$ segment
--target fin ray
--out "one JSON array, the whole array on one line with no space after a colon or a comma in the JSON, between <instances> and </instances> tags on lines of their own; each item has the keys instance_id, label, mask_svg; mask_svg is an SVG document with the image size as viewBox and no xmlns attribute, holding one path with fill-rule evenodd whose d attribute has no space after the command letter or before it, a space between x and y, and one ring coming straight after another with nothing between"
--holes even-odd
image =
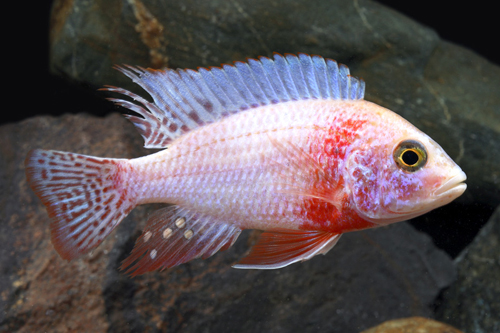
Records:
<instances>
[{"instance_id":1,"label":"fin ray","mask_svg":"<svg viewBox=\"0 0 500 333\"><path fill-rule=\"evenodd\" d=\"M51 221L51 236L53 245L62 258L70 260L90 251L98 246L104 239L135 206L135 202L128 194L127 190L120 187L120 180L127 167L126 160L114 159L107 159L65 152L36 149L28 153L25 164L28 183L46 207Z\"/></svg>"},{"instance_id":2,"label":"fin ray","mask_svg":"<svg viewBox=\"0 0 500 333\"><path fill-rule=\"evenodd\" d=\"M122 262L121 269L132 276L139 275L151 271L173 267L200 257L206 259L223 248L226 249L232 245L242 230L233 225L221 222L209 217L192 212L187 209L176 206L169 206L153 213L149 218L141 236L137 240L131 255Z\"/></svg>"},{"instance_id":3,"label":"fin ray","mask_svg":"<svg viewBox=\"0 0 500 333\"><path fill-rule=\"evenodd\" d=\"M251 250L250 254L232 267L242 269L276 269L284 267L296 262L308 260L318 254L326 254L337 242L341 235L317 231L281 230L273 230L262 233L257 244Z\"/></svg>"},{"instance_id":4,"label":"fin ray","mask_svg":"<svg viewBox=\"0 0 500 333\"><path fill-rule=\"evenodd\" d=\"M249 58L247 62L236 62L232 65L222 65L222 67L200 68L196 71L192 70L168 69L164 71L127 66L116 68L143 88L153 98L154 104L124 89L109 87L103 89L118 93L136 100L137 104L119 99L110 99L115 103L131 110L142 117L126 116L138 129L145 140L145 148L165 148L170 142L186 132L208 123L216 121L228 115L256 107L273 103L313 98L318 99L340 99L351 100L362 99L364 95L364 82L349 75L349 70L345 65L339 64L333 60L304 54L294 55L290 54L282 55L275 53L273 59L262 57L258 60Z\"/></svg>"}]
</instances>

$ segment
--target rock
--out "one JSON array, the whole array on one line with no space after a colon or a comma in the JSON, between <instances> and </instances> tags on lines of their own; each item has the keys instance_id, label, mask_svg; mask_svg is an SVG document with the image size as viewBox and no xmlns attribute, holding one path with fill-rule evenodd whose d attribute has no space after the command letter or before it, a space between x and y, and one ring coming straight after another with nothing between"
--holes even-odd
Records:
<instances>
[{"instance_id":1,"label":"rock","mask_svg":"<svg viewBox=\"0 0 500 333\"><path fill-rule=\"evenodd\" d=\"M397 316L432 316L432 304L439 291L450 284L455 276L452 262L448 256L435 248L428 236L416 231L407 223L344 235L338 245L325 256L274 271L242 270L232 269L231 265L248 252L255 239L255 233L245 232L234 247L207 260L197 260L163 272L154 272L132 279L122 274L118 269L120 263L130 252L148 216L157 206L144 206L134 209L131 215L92 253L70 262L61 259L50 244L49 220L44 207L27 185L24 173L23 161L29 149L41 147L101 156L124 157L137 157L145 154L140 137L131 124L116 113L105 118L87 116L39 117L0 127L0 165L2 169L0 210L7 219L0 225L0 276L1 294L0 331L32 332L37 331L172 331L201 332L205 331L240 332L268 331L279 332L338 329L343 332L356 332Z\"/></svg>"},{"instance_id":2,"label":"rock","mask_svg":"<svg viewBox=\"0 0 500 333\"><path fill-rule=\"evenodd\" d=\"M438 310L437 318L460 328L466 332L500 332L500 234L500 207L499 207L471 244L454 260L458 270L458 277L451 287L444 292Z\"/></svg>"},{"instance_id":3,"label":"rock","mask_svg":"<svg viewBox=\"0 0 500 333\"><path fill-rule=\"evenodd\" d=\"M98 0L91 3L81 0L70 2L56 1L52 10L51 51L51 67L54 73L65 73L70 77L100 86L107 84L131 85L129 81L112 70L113 65L122 63L157 68L167 67L196 68L200 66L211 66L262 55L269 56L274 52L308 52L344 61L355 67L367 59L373 59L377 65L383 61L372 58L381 54L384 60L401 58L412 72L422 67L433 50L439 42L438 36L432 31L374 2L315 1L257 0L250 3L241 0L229 1L194 1L152 0L144 1ZM78 61L74 61L74 54L78 54ZM404 43L405 48L396 47Z\"/></svg>"},{"instance_id":4,"label":"rock","mask_svg":"<svg viewBox=\"0 0 500 333\"><path fill-rule=\"evenodd\" d=\"M463 333L463 332L450 326L440 322L431 319L419 317L410 317L412 318L407 318L391 320L383 323L377 326L364 331L361 333L432 333Z\"/></svg>"},{"instance_id":5,"label":"rock","mask_svg":"<svg viewBox=\"0 0 500 333\"><path fill-rule=\"evenodd\" d=\"M196 1L154 0L142 1L100 0L94 1L76 0L71 2L56 1L53 8L51 38L51 67L53 71L97 87L110 84L138 91L131 81L111 68L116 64L127 64L148 67L196 68L200 66L212 66L261 55L270 56L272 52L287 53L305 52L335 59L348 65L354 75L363 77L367 83L367 99L389 108L402 115L437 141L460 165L468 176L469 190L458 201L469 204L479 203L494 207L500 204L500 147L497 143L500 139L500 96L497 92L500 81L500 69L472 52L439 39L435 32L373 1L274 0Z\"/></svg>"},{"instance_id":6,"label":"rock","mask_svg":"<svg viewBox=\"0 0 500 333\"><path fill-rule=\"evenodd\" d=\"M105 330L108 324L105 315L105 304L100 287L105 279L106 266L109 258L103 254L111 251L114 238L110 239L95 255L83 260L68 263L60 258L51 245L46 211L28 187L24 173L24 159L28 151L33 148L52 147L62 150L76 149L82 153L128 157L140 153L141 140L136 136L132 125L124 122L121 116L115 114L104 119L81 115L77 116L64 116L60 118L45 117L33 118L18 124L11 124L0 127L0 187L1 191L0 204L2 219L0 226L0 291L0 332L22 331L26 332L41 331L65 332L70 331L94 331L95 326L100 328L96 331Z\"/></svg>"}]
</instances>

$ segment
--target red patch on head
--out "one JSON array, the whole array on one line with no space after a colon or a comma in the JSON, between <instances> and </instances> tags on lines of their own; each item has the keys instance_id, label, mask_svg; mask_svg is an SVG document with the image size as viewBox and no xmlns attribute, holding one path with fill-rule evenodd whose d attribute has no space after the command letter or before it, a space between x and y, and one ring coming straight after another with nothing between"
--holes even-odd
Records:
<instances>
[{"instance_id":1,"label":"red patch on head","mask_svg":"<svg viewBox=\"0 0 500 333\"><path fill-rule=\"evenodd\" d=\"M342 208L339 212L335 206L320 199L308 199L304 200L303 207L308 210L302 211L302 216L308 220L299 226L301 230L318 230L336 234L369 228L375 226L374 224L365 220L360 217L351 206L347 197L342 202Z\"/></svg>"},{"instance_id":2,"label":"red patch on head","mask_svg":"<svg viewBox=\"0 0 500 333\"><path fill-rule=\"evenodd\" d=\"M306 221L299 227L303 230L318 230L336 233L340 233L373 227L373 224L360 218L356 212L352 209L347 196L343 191L344 183L341 170L347 149L357 138L359 129L366 123L364 119L335 119L329 128L318 128L317 133L311 141L309 153L312 158L320 164L323 173L330 176L327 178L334 180L336 184L325 184L321 182L325 178L318 178L319 182L313 182L310 189L311 193L332 193L327 197L331 197L335 204L320 198L308 197L304 197L301 205L301 209L298 214L302 220ZM339 117L345 116L340 113Z\"/></svg>"}]
</instances>

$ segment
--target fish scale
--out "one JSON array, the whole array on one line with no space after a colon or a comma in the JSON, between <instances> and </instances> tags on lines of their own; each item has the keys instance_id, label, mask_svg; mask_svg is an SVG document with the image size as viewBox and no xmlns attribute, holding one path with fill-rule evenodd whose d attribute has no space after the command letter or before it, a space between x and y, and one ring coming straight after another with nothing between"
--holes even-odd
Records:
<instances>
[{"instance_id":1,"label":"fish scale","mask_svg":"<svg viewBox=\"0 0 500 333\"><path fill-rule=\"evenodd\" d=\"M318 56L274 54L273 59L263 57L207 69L162 71L125 66L117 68L152 96L153 103L122 88L108 87L104 89L134 100L110 99L134 113L125 115L136 127L145 140L145 147L164 149L156 153L131 160L93 157L70 153L36 149L29 153L26 162L27 181L46 207L51 221L52 243L63 258L73 259L97 247L135 206L148 203L166 203L171 205L151 214L129 257L123 262L121 268L132 275L175 266L200 257L204 259L232 246L243 229L259 229L264 231L248 255L233 267L248 269L276 269L329 252L343 233L389 224L411 218L448 203L465 191L465 174L433 140L395 113L363 99L365 86L363 81L349 75L348 67Z\"/></svg>"},{"instance_id":2,"label":"fish scale","mask_svg":"<svg viewBox=\"0 0 500 333\"><path fill-rule=\"evenodd\" d=\"M169 202L188 207L200 212L210 213L214 210L226 214L230 212L237 220L261 220L269 214L269 210L274 210L269 199L263 194L275 192L276 182L272 180L280 170L272 165L280 162L280 151L274 147L269 138L273 136L280 140L293 140L298 145L302 145L301 141L305 142L317 121L310 117L317 112L313 106L308 110L300 108L302 113L310 113L297 118L310 119L310 123L298 123L286 116L286 105L255 112L282 115L275 118L275 122L260 123L256 121L260 116L249 118L247 114L241 114L226 124L224 122L200 128L198 132L181 139L157 156L148 164L149 157L134 160L134 169L141 169L140 175L156 175L148 179L142 178L136 182L139 186L147 187L151 198L141 198L142 202ZM243 192L242 190L261 200L240 201L237 210L231 210L229 192ZM286 215L276 227L298 228L298 221L291 220ZM244 128L249 130L242 134L235 134L233 128ZM155 176L159 173L153 169L161 167L166 178ZM254 205L263 210L252 215ZM183 188L189 195L177 195ZM233 174L238 181L232 181L227 177ZM202 144L197 138L206 138ZM216 196L218 200L212 201L211 196ZM157 163L157 160L164 160L162 164ZM258 163L258 173L255 163ZM241 227L248 228L243 223Z\"/></svg>"}]
</instances>

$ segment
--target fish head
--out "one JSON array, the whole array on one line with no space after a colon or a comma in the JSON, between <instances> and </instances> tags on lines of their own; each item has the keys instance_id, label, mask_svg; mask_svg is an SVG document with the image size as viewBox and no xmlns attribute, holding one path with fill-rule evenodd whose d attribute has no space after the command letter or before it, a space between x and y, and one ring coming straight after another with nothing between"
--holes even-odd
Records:
<instances>
[{"instance_id":1,"label":"fish head","mask_svg":"<svg viewBox=\"0 0 500 333\"><path fill-rule=\"evenodd\" d=\"M390 116L383 117L383 123L379 123L379 129L363 135L360 140L361 144L349 154L346 165L348 184L352 203L357 213L363 218L373 223L383 225L413 218L441 206L446 205L461 195L466 189L466 175L461 169L434 140L395 113L390 111Z\"/></svg>"}]
</instances>

